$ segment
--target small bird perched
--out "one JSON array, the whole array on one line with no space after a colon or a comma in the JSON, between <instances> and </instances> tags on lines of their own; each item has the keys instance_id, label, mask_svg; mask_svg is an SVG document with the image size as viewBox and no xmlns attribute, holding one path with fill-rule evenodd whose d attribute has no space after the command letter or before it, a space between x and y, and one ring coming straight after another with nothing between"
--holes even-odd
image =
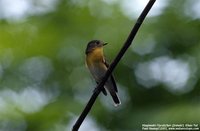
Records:
<instances>
[{"instance_id":1,"label":"small bird perched","mask_svg":"<svg viewBox=\"0 0 200 131\"><path fill-rule=\"evenodd\" d=\"M100 83L105 74L107 70L109 65L106 63L105 58L103 54L103 46L107 44L99 40L93 40L88 43L85 53L86 53L86 62L87 66L90 71L90 72L94 78L97 84ZM108 78L108 79L104 86L103 90L102 91L104 95L107 95L107 93L105 89L106 88L109 92L112 97L112 98L114 102L116 107L117 106L121 104L121 103L117 95L118 90L114 79L112 75Z\"/></svg>"}]
</instances>

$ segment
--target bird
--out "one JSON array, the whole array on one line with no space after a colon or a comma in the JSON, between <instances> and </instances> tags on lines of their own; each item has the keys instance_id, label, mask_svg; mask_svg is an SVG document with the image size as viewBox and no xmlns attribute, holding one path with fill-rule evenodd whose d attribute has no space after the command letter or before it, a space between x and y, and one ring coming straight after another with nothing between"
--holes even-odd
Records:
<instances>
[{"instance_id":1,"label":"bird","mask_svg":"<svg viewBox=\"0 0 200 131\"><path fill-rule=\"evenodd\" d=\"M89 70L98 85L100 83L105 74L108 69L109 65L106 61L104 56L103 49L104 46L108 44L100 40L90 40L92 41L88 42L85 52L86 56L86 66L87 66ZM106 82L102 90L103 94L106 96L107 96L107 92L106 89L109 92L114 102L114 106L119 106L121 103L119 98L117 94L118 92L117 86L114 78L112 74L111 75Z\"/></svg>"}]
</instances>

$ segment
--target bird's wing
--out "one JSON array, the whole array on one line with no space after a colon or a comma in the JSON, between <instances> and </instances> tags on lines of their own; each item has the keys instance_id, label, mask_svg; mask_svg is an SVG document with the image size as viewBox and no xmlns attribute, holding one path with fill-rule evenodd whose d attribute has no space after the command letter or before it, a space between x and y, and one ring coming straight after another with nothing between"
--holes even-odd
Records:
<instances>
[{"instance_id":1,"label":"bird's wing","mask_svg":"<svg viewBox=\"0 0 200 131\"><path fill-rule=\"evenodd\" d=\"M102 88L102 91L105 96L107 96L107 92L105 88ZM96 81L97 85L100 83Z\"/></svg>"},{"instance_id":2,"label":"bird's wing","mask_svg":"<svg viewBox=\"0 0 200 131\"><path fill-rule=\"evenodd\" d=\"M111 80L113 85L116 92L118 92L117 86L114 78L112 74L111 75ZM109 67L109 64L105 61L107 60L103 60L103 61L107 68Z\"/></svg>"}]
</instances>

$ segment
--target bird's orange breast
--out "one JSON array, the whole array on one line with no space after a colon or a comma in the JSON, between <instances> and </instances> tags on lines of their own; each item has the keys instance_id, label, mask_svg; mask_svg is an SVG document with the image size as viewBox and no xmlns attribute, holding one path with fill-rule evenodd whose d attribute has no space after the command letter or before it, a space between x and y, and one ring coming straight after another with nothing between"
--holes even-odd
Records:
<instances>
[{"instance_id":1,"label":"bird's orange breast","mask_svg":"<svg viewBox=\"0 0 200 131\"><path fill-rule=\"evenodd\" d=\"M95 49L91 52L92 53L87 54L86 58L86 62L88 66L91 66L95 64L96 63L103 62L104 58L103 53L103 49L101 48L97 48Z\"/></svg>"},{"instance_id":2,"label":"bird's orange breast","mask_svg":"<svg viewBox=\"0 0 200 131\"><path fill-rule=\"evenodd\" d=\"M107 69L106 65L104 63L105 59L104 61L103 50L103 48L97 48L94 50L88 54L87 53L86 59L86 63L88 68L96 81L100 81Z\"/></svg>"}]
</instances>

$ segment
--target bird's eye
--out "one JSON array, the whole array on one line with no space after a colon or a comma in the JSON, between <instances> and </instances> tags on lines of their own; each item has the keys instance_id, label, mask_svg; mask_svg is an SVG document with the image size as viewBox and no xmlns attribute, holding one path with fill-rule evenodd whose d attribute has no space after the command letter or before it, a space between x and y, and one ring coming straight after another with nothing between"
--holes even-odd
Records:
<instances>
[{"instance_id":1,"label":"bird's eye","mask_svg":"<svg viewBox=\"0 0 200 131\"><path fill-rule=\"evenodd\" d=\"M98 41L95 43L98 45L101 43Z\"/></svg>"}]
</instances>

